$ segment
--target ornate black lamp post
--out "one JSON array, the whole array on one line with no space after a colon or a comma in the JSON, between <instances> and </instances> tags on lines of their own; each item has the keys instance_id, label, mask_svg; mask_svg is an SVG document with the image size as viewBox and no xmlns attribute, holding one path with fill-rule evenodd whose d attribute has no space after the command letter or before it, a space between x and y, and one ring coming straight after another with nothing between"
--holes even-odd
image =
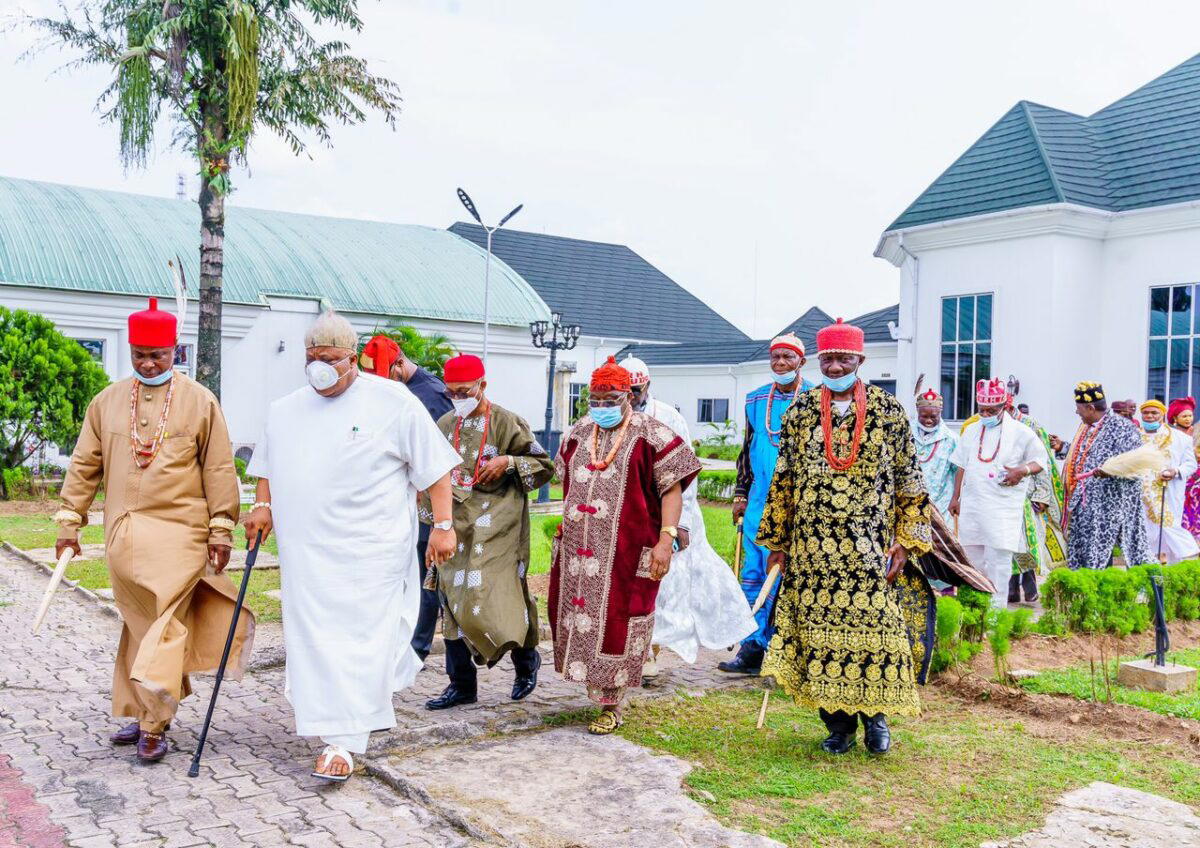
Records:
<instances>
[{"instance_id":1,"label":"ornate black lamp post","mask_svg":"<svg viewBox=\"0 0 1200 848\"><path fill-rule=\"evenodd\" d=\"M542 434L542 445L549 452L553 453L555 447L552 443L552 432L554 401L554 386L558 350L571 350L577 345L581 330L580 325L563 325L561 313L552 312L551 321L536 321L529 323L533 346L550 350L545 427ZM549 484L540 488L537 503L546 503L549 499Z\"/></svg>"}]
</instances>

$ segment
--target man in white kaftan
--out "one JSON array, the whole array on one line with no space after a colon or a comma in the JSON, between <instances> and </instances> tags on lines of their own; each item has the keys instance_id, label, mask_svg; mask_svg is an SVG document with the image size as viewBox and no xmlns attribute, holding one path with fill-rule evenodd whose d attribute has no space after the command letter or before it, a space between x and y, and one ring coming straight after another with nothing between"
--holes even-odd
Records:
<instances>
[{"instance_id":1,"label":"man in white kaftan","mask_svg":"<svg viewBox=\"0 0 1200 848\"><path fill-rule=\"evenodd\" d=\"M1152 551L1167 563L1173 564L1200 556L1200 548L1195 537L1182 526L1182 521L1187 483L1197 469L1193 438L1181 431L1164 423L1165 407L1160 401L1152 400L1142 404L1140 409L1144 443L1152 444L1168 458L1166 468L1162 474L1143 482L1143 501L1148 539Z\"/></svg>"},{"instance_id":2,"label":"man in white kaftan","mask_svg":"<svg viewBox=\"0 0 1200 848\"><path fill-rule=\"evenodd\" d=\"M654 651L642 675L653 677L657 672L655 657L660 647L667 647L689 663L695 663L700 646L715 649L737 644L756 630L757 626L739 582L731 567L708 543L703 517L698 500L698 485L694 480L683 492L683 509L679 523L681 549L673 555L670 569L660 584L655 606L655 622L652 639ZM667 425L690 446L691 442L686 420L674 407L650 396L650 372L644 361L629 356L621 364L631 375L631 400L635 409Z\"/></svg>"},{"instance_id":3,"label":"man in white kaftan","mask_svg":"<svg viewBox=\"0 0 1200 848\"><path fill-rule=\"evenodd\" d=\"M392 693L411 685L422 664L410 646L419 609L420 584L416 554L416 493L430 491L435 519L429 557L440 562L453 552L449 473L460 461L417 398L402 384L358 371L354 362L356 338L348 321L326 312L306 336L309 385L273 402L248 470L259 479L257 501L246 528L248 538L276 529L281 570L284 639L286 652L285 693L294 708L297 734L320 737L326 744L313 776L343 781L354 768L350 753L364 753L370 731L395 727Z\"/></svg>"},{"instance_id":4,"label":"man in white kaftan","mask_svg":"<svg viewBox=\"0 0 1200 848\"><path fill-rule=\"evenodd\" d=\"M973 566L984 573L996 587L991 603L993 607L1003 609L1008 605L1006 591L1013 568L1013 555L1028 551L1024 527L1024 507L1031 476L1040 472L1049 461L1044 446L1032 429L1012 419L1006 410L1008 387L998 378L978 381L976 389L980 419L970 424L963 433L951 460L958 469L949 513L958 517L958 537Z\"/></svg>"},{"instance_id":5,"label":"man in white kaftan","mask_svg":"<svg viewBox=\"0 0 1200 848\"><path fill-rule=\"evenodd\" d=\"M917 417L913 432L916 451L931 502L944 516L948 515L949 504L954 492L954 483L957 469L951 459L957 448L958 438L942 420L943 397L934 390L930 389L915 398Z\"/></svg>"}]
</instances>

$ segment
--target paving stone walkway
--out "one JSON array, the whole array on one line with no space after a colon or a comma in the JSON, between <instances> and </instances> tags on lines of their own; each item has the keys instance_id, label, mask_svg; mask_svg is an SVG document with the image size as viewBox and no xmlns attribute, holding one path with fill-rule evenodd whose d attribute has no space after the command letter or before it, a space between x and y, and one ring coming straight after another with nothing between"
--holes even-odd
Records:
<instances>
[{"instance_id":1,"label":"paving stone walkway","mask_svg":"<svg viewBox=\"0 0 1200 848\"><path fill-rule=\"evenodd\" d=\"M121 623L78 593L60 590L37 637L28 630L46 583L46 575L14 555L0 550L0 630L5 638L0 664L0 848L11 846L242 846L483 846L512 844L471 827L446 806L396 784L387 768L417 750L492 734L541 726L545 716L591 706L580 688L566 683L553 671L547 648L539 689L526 702L509 701L513 667L507 662L480 673L479 703L435 714L422 706L447 684L441 659L433 656L413 688L396 695L397 728L373 735L365 772L343 786L329 786L309 777L320 743L293 735L292 714L284 696L279 625L262 625L253 670L242 682L225 682L199 779L185 776L211 688L211 677L195 678L197 694L182 704L170 737L174 750L161 765L139 766L131 748L113 748L106 739L118 724L108 716L112 661ZM715 664L728 653L704 652L694 668L664 653L661 677L638 698L754 684L714 672Z\"/></svg>"}]
</instances>

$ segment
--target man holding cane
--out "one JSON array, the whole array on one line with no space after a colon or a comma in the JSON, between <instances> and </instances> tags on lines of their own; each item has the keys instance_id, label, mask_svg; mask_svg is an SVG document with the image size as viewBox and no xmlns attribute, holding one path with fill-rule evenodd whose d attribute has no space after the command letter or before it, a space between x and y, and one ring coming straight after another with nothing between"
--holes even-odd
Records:
<instances>
[{"instance_id":1,"label":"man holding cane","mask_svg":"<svg viewBox=\"0 0 1200 848\"><path fill-rule=\"evenodd\" d=\"M427 550L432 563L443 563L457 550L452 518L450 473L461 461L412 392L400 383L358 370L355 361L357 336L347 320L329 311L320 316L305 336L308 385L272 403L248 470L259 478L256 503L245 525L248 539L277 529L281 571L287 695L295 712L297 734L320 737L325 744L312 775L318 778L342 783L354 769L352 754L365 752L370 731L395 727L392 693L411 685L422 664L410 645L419 610L420 586L416 556L416 491L428 491L434 519Z\"/></svg>"},{"instance_id":2,"label":"man holding cane","mask_svg":"<svg viewBox=\"0 0 1200 848\"><path fill-rule=\"evenodd\" d=\"M187 674L217 669L238 593L223 572L228 562L239 509L239 494L230 441L219 403L211 392L173 369L177 332L177 320L151 300L149 309L129 316L128 327L134 376L110 385L90 403L62 490L62 508L54 515L62 530L55 549L60 557L66 548L81 554L77 536L102 481L106 484L105 513L106 554L116 604L124 622L114 668L112 715L136 719L110 738L115 745L136 744L139 761L160 761L169 749L165 733L181 699L192 693ZM240 677L253 640L254 617L248 610L240 619L233 645L231 674Z\"/></svg>"}]
</instances>

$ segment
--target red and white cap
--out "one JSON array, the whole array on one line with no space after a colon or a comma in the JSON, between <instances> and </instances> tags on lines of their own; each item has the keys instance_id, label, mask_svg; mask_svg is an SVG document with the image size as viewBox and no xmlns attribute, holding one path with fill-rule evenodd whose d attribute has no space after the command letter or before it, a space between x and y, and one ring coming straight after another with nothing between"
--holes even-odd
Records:
<instances>
[{"instance_id":1,"label":"red and white cap","mask_svg":"<svg viewBox=\"0 0 1200 848\"><path fill-rule=\"evenodd\" d=\"M933 408L942 409L944 405L943 396L931 388L916 396L915 406L919 408Z\"/></svg>"},{"instance_id":2,"label":"red and white cap","mask_svg":"<svg viewBox=\"0 0 1200 848\"><path fill-rule=\"evenodd\" d=\"M996 377L988 379L982 379L977 382L976 389L976 400L978 404L988 406L1006 404L1010 398L1006 381Z\"/></svg>"},{"instance_id":3,"label":"red and white cap","mask_svg":"<svg viewBox=\"0 0 1200 848\"><path fill-rule=\"evenodd\" d=\"M805 348L801 339L794 333L785 333L773 339L770 345L770 350L782 348L791 349L802 357L805 356Z\"/></svg>"},{"instance_id":4,"label":"red and white cap","mask_svg":"<svg viewBox=\"0 0 1200 848\"><path fill-rule=\"evenodd\" d=\"M648 367L643 361L636 357L628 356L620 364L630 375L631 386L642 386L650 382L650 373Z\"/></svg>"}]
</instances>

